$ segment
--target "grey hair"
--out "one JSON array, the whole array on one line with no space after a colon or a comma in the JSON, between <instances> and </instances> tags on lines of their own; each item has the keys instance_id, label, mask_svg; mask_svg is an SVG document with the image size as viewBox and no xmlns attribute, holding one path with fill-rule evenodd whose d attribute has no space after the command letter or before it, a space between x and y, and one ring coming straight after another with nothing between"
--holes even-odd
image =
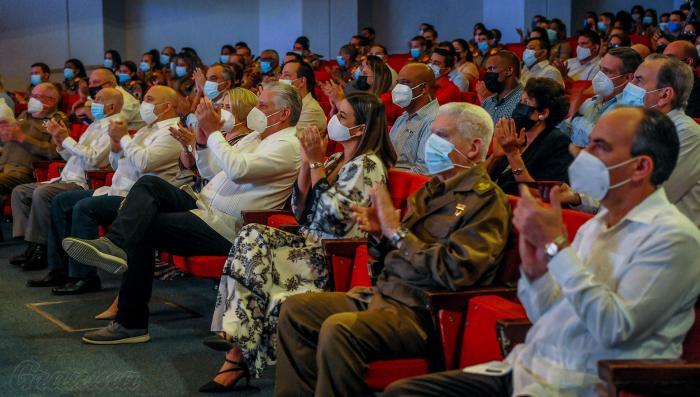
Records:
<instances>
[{"instance_id":1,"label":"grey hair","mask_svg":"<svg viewBox=\"0 0 700 397\"><path fill-rule=\"evenodd\" d=\"M263 89L273 91L276 95L273 96L273 102L277 110L285 108L290 108L291 114L290 121L290 125L294 126L297 124L300 117L302 106L302 101L297 89L290 85L277 82L272 82L264 85Z\"/></svg>"},{"instance_id":2,"label":"grey hair","mask_svg":"<svg viewBox=\"0 0 700 397\"><path fill-rule=\"evenodd\" d=\"M492 118L482 107L467 103L455 102L440 106L438 115L445 114L453 119L461 136L468 139L481 139L483 146L478 160L484 160L486 156L493 135L494 125Z\"/></svg>"},{"instance_id":3,"label":"grey hair","mask_svg":"<svg viewBox=\"0 0 700 397\"><path fill-rule=\"evenodd\" d=\"M672 104L672 109L685 109L687 105L688 101L693 85L694 78L692 68L687 64L674 57L670 57L662 54L651 54L646 58L645 62L650 61L661 61L662 65L657 74L657 82L656 89L670 87L674 90L674 98Z\"/></svg>"}]
</instances>

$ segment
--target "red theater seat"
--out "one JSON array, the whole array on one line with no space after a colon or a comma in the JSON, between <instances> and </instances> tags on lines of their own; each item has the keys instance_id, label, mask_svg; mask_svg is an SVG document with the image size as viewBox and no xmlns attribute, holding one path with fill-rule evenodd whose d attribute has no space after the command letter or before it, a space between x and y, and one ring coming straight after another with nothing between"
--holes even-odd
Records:
<instances>
[{"instance_id":1,"label":"red theater seat","mask_svg":"<svg viewBox=\"0 0 700 397\"><path fill-rule=\"evenodd\" d=\"M518 57L520 59L522 59L523 52L524 52L526 45L522 43L509 43L504 45L504 49L508 51L514 52Z\"/></svg>"},{"instance_id":2,"label":"red theater seat","mask_svg":"<svg viewBox=\"0 0 700 397\"><path fill-rule=\"evenodd\" d=\"M406 65L411 58L410 54L392 54L388 56L387 64L393 69L398 72Z\"/></svg>"}]
</instances>

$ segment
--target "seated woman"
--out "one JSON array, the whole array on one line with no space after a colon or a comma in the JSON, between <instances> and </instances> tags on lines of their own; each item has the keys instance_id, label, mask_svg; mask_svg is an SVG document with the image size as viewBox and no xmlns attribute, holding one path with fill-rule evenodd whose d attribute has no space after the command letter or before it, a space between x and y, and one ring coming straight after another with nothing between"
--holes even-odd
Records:
<instances>
[{"instance_id":1,"label":"seated woman","mask_svg":"<svg viewBox=\"0 0 700 397\"><path fill-rule=\"evenodd\" d=\"M80 82L86 80L87 78L86 72L83 63L77 59L70 59L65 62L64 71L63 92L69 95L78 94ZM62 104L70 108L71 104Z\"/></svg>"},{"instance_id":2,"label":"seated woman","mask_svg":"<svg viewBox=\"0 0 700 397\"><path fill-rule=\"evenodd\" d=\"M374 184L386 182L388 168L392 167L397 157L388 138L383 104L374 94L353 93L340 103L338 113L328 124L329 138L342 143L343 150L322 163L325 150L321 135L314 126L300 132L302 167L291 198L293 210L302 228L298 235L257 224L244 226L234 243L223 271L211 329L229 341L231 347L217 376L199 390L206 392L232 390L240 378L259 377L268 364L275 361L275 333L281 304L289 295L324 290L328 281L328 272L321 243L321 239L358 238L367 236L357 225L350 209L351 205L367 206L370 202L370 190ZM212 347L224 345L213 340Z\"/></svg>"},{"instance_id":3,"label":"seated woman","mask_svg":"<svg viewBox=\"0 0 700 397\"><path fill-rule=\"evenodd\" d=\"M195 83L193 78L193 74L195 70L195 60L186 53L182 52L175 56L174 60L175 64L175 76L173 76L172 84L172 88L185 97L192 95L195 88Z\"/></svg>"},{"instance_id":4,"label":"seated woman","mask_svg":"<svg viewBox=\"0 0 700 397\"><path fill-rule=\"evenodd\" d=\"M487 161L487 168L493 181L497 183L506 194L519 195L518 183L537 181L557 181L568 182L568 167L574 159L568 151L570 138L558 129L557 125L565 118L569 105L561 85L549 78L530 78L526 85L520 101L513 112L512 119L503 118L496 123L494 134L492 153Z\"/></svg>"},{"instance_id":5,"label":"seated woman","mask_svg":"<svg viewBox=\"0 0 700 397\"><path fill-rule=\"evenodd\" d=\"M146 91L146 87L145 82L139 79L137 72L137 67L135 63L127 60L120 65L117 73L118 83L123 89L140 101L143 99L143 95Z\"/></svg>"}]
</instances>

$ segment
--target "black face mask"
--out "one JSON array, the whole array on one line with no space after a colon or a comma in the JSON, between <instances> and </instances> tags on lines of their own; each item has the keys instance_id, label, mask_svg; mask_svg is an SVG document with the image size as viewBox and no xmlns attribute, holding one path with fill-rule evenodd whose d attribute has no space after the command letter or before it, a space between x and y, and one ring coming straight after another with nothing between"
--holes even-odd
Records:
<instances>
[{"instance_id":1,"label":"black face mask","mask_svg":"<svg viewBox=\"0 0 700 397\"><path fill-rule=\"evenodd\" d=\"M499 73L493 72L487 72L484 77L484 82L487 89L489 91L496 94L500 94L505 88L504 83L499 81L498 80Z\"/></svg>"},{"instance_id":2,"label":"black face mask","mask_svg":"<svg viewBox=\"0 0 700 397\"><path fill-rule=\"evenodd\" d=\"M354 81L353 86L356 90L363 91L369 91L370 87L370 85L367 81L367 76L360 76Z\"/></svg>"},{"instance_id":3,"label":"black face mask","mask_svg":"<svg viewBox=\"0 0 700 397\"><path fill-rule=\"evenodd\" d=\"M694 44L697 36L696 34L682 33L678 36L678 39L688 41Z\"/></svg>"},{"instance_id":4,"label":"black face mask","mask_svg":"<svg viewBox=\"0 0 700 397\"><path fill-rule=\"evenodd\" d=\"M92 99L96 99L96 96L99 91L103 88L101 84L100 86L90 87L88 87L89 94Z\"/></svg>"},{"instance_id":5,"label":"black face mask","mask_svg":"<svg viewBox=\"0 0 700 397\"><path fill-rule=\"evenodd\" d=\"M656 53L659 54L663 54L664 51L666 47L666 45L659 45L658 47L657 45Z\"/></svg>"},{"instance_id":6,"label":"black face mask","mask_svg":"<svg viewBox=\"0 0 700 397\"><path fill-rule=\"evenodd\" d=\"M518 135L523 127L527 131L531 129L537 122L537 121L531 119L531 116L535 109L534 107L521 103L518 103L515 108L511 116L514 121Z\"/></svg>"}]
</instances>

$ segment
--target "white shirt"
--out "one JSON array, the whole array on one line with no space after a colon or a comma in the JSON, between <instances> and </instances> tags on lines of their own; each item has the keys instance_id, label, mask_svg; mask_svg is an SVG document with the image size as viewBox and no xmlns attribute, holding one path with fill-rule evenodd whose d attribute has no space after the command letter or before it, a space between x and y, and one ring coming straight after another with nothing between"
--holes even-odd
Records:
<instances>
[{"instance_id":1,"label":"white shirt","mask_svg":"<svg viewBox=\"0 0 700 397\"><path fill-rule=\"evenodd\" d=\"M524 343L516 346L507 359L513 366L514 394L573 396L597 396L593 387L600 382L597 375L597 361L608 359L655 359L680 357L684 338L694 321L694 303L700 292L700 231L668 201L663 188L659 188L610 229L603 220L607 210L603 210L580 228L572 245L558 253L548 264L548 273L531 283L523 274L518 285L518 296L533 324Z\"/></svg>"},{"instance_id":2,"label":"white shirt","mask_svg":"<svg viewBox=\"0 0 700 397\"><path fill-rule=\"evenodd\" d=\"M680 150L676 165L670 177L663 185L671 202L676 205L681 212L690 218L693 223L700 226L700 126L680 109L670 111L667 115L674 122L680 143Z\"/></svg>"},{"instance_id":3,"label":"white shirt","mask_svg":"<svg viewBox=\"0 0 700 397\"><path fill-rule=\"evenodd\" d=\"M548 59L546 59L541 61L534 64L531 68L524 66L521 72L520 82L525 85L528 80L533 77L548 78L555 80L557 82L563 87L564 83L563 79L559 70L550 64Z\"/></svg>"},{"instance_id":4,"label":"white shirt","mask_svg":"<svg viewBox=\"0 0 700 397\"><path fill-rule=\"evenodd\" d=\"M122 112L126 117L128 129L133 131L141 128L145 126L145 124L141 117L140 112L140 102L128 92L121 87L122 86L117 85L116 89L122 94L123 98L123 103Z\"/></svg>"},{"instance_id":5,"label":"white shirt","mask_svg":"<svg viewBox=\"0 0 700 397\"><path fill-rule=\"evenodd\" d=\"M315 126L322 132L326 131L327 122L327 118L324 111L314 97L309 93L307 93L302 100L302 108L300 117L297 123L297 127L300 128Z\"/></svg>"},{"instance_id":6,"label":"white shirt","mask_svg":"<svg viewBox=\"0 0 700 397\"><path fill-rule=\"evenodd\" d=\"M197 208L191 211L223 237L233 242L241 225L241 210L281 209L289 197L301 166L300 143L296 136L296 126L278 131L261 140L261 132L252 132L231 147L220 132L213 133L208 137L206 149L196 151L197 166L201 176L210 181L199 194L190 191L197 199Z\"/></svg>"},{"instance_id":7,"label":"white shirt","mask_svg":"<svg viewBox=\"0 0 700 397\"><path fill-rule=\"evenodd\" d=\"M585 64L583 64L576 58L571 58L566 61L567 66L569 71L569 77L573 80L592 80L599 70L599 66L601 58L597 56Z\"/></svg>"},{"instance_id":8,"label":"white shirt","mask_svg":"<svg viewBox=\"0 0 700 397\"><path fill-rule=\"evenodd\" d=\"M181 144L170 135L169 127L176 126L180 119L176 117L157 122L152 125L141 128L133 137L126 135L120 139L120 144L122 149L119 153L109 152L109 162L115 171L111 186L104 186L96 190L92 196L111 195L126 196L133 184L144 175L154 175L162 178L169 182L174 182L179 171L178 159L182 150Z\"/></svg>"},{"instance_id":9,"label":"white shirt","mask_svg":"<svg viewBox=\"0 0 700 397\"><path fill-rule=\"evenodd\" d=\"M48 183L58 182L79 184L84 190L89 188L87 179L85 173L88 170L107 168L109 166L108 157L110 149L110 139L107 133L110 121L118 119L123 119L123 115L119 113L98 121L94 121L80 137L77 143L73 138L69 137L65 138L62 145L63 149L58 152L63 159L67 161L59 177L51 179Z\"/></svg>"}]
</instances>

